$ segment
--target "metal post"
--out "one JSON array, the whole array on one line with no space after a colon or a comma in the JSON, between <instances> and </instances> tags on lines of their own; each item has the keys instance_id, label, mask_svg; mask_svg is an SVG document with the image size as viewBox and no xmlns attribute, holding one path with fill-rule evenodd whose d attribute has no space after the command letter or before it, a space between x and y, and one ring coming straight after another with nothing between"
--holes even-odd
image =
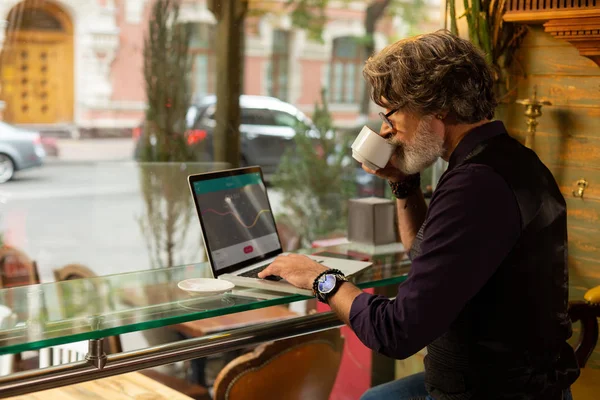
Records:
<instances>
[{"instance_id":1,"label":"metal post","mask_svg":"<svg viewBox=\"0 0 600 400\"><path fill-rule=\"evenodd\" d=\"M106 364L107 360L107 356L104 350L104 338L94 339L89 340L89 348L88 353L86 356L86 360L92 365L99 369L103 369Z\"/></svg>"}]
</instances>

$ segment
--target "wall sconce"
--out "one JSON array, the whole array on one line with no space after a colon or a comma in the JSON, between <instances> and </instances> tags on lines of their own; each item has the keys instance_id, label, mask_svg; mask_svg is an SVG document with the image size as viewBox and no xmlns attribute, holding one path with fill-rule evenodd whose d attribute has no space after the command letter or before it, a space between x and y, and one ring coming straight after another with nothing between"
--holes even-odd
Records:
<instances>
[{"instance_id":1,"label":"wall sconce","mask_svg":"<svg viewBox=\"0 0 600 400\"><path fill-rule=\"evenodd\" d=\"M528 128L526 137L525 146L531 148L533 144L533 141L538 123L537 119L543 114L541 110L543 105L552 105L551 101L543 100L539 100L537 97L537 85L534 85L534 91L533 98L519 100L515 101L519 104L525 105L525 115L527 118L527 124Z\"/></svg>"}]
</instances>

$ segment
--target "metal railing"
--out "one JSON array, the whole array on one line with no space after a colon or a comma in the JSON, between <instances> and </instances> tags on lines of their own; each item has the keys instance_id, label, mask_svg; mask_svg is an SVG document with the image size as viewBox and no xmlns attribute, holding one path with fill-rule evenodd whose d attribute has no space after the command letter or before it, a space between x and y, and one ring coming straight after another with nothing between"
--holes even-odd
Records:
<instances>
[{"instance_id":1,"label":"metal railing","mask_svg":"<svg viewBox=\"0 0 600 400\"><path fill-rule=\"evenodd\" d=\"M164 365L208 356L270 341L300 336L338 327L344 325L333 312L308 315L279 322L257 325L202 337L167 344L134 351L108 355L102 353L102 339L90 341L90 351L85 361L67 364L0 377L0 398L16 396L107 377Z\"/></svg>"}]
</instances>

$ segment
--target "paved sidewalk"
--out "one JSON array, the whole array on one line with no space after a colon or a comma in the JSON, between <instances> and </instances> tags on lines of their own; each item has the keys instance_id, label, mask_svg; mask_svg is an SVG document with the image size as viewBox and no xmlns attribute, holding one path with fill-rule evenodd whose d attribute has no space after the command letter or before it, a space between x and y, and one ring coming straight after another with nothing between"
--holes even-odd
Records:
<instances>
[{"instance_id":1,"label":"paved sidewalk","mask_svg":"<svg viewBox=\"0 0 600 400\"><path fill-rule=\"evenodd\" d=\"M131 138L112 138L110 139L57 139L57 144L59 151L59 157L47 157L47 162L76 162L87 161L91 162L98 161L119 161L132 160L135 143Z\"/></svg>"}]
</instances>

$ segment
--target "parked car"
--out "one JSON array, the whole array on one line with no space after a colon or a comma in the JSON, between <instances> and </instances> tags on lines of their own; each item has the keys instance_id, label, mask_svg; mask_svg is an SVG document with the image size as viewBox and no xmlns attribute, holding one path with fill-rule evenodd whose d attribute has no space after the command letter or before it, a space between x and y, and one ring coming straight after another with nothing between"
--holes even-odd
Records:
<instances>
[{"instance_id":1,"label":"parked car","mask_svg":"<svg viewBox=\"0 0 600 400\"><path fill-rule=\"evenodd\" d=\"M0 121L0 183L6 182L13 178L16 171L42 166L45 156L45 152L40 134L36 132L32 132L24 130Z\"/></svg>"},{"instance_id":2,"label":"parked car","mask_svg":"<svg viewBox=\"0 0 600 400\"><path fill-rule=\"evenodd\" d=\"M240 131L241 165L260 165L267 175L275 172L284 152L294 146L293 136L301 130L315 137L319 135L318 131L311 120L296 107L273 97L248 95L241 95L240 99L241 115ZM216 124L215 117L216 96L212 95L203 98L189 109L186 117L187 129L185 133L187 144L193 148L198 160L203 161L213 161L213 135ZM144 136L143 127L134 129L134 137L137 141L133 158L139 160ZM150 137L150 143L155 146L155 140Z\"/></svg>"}]
</instances>

